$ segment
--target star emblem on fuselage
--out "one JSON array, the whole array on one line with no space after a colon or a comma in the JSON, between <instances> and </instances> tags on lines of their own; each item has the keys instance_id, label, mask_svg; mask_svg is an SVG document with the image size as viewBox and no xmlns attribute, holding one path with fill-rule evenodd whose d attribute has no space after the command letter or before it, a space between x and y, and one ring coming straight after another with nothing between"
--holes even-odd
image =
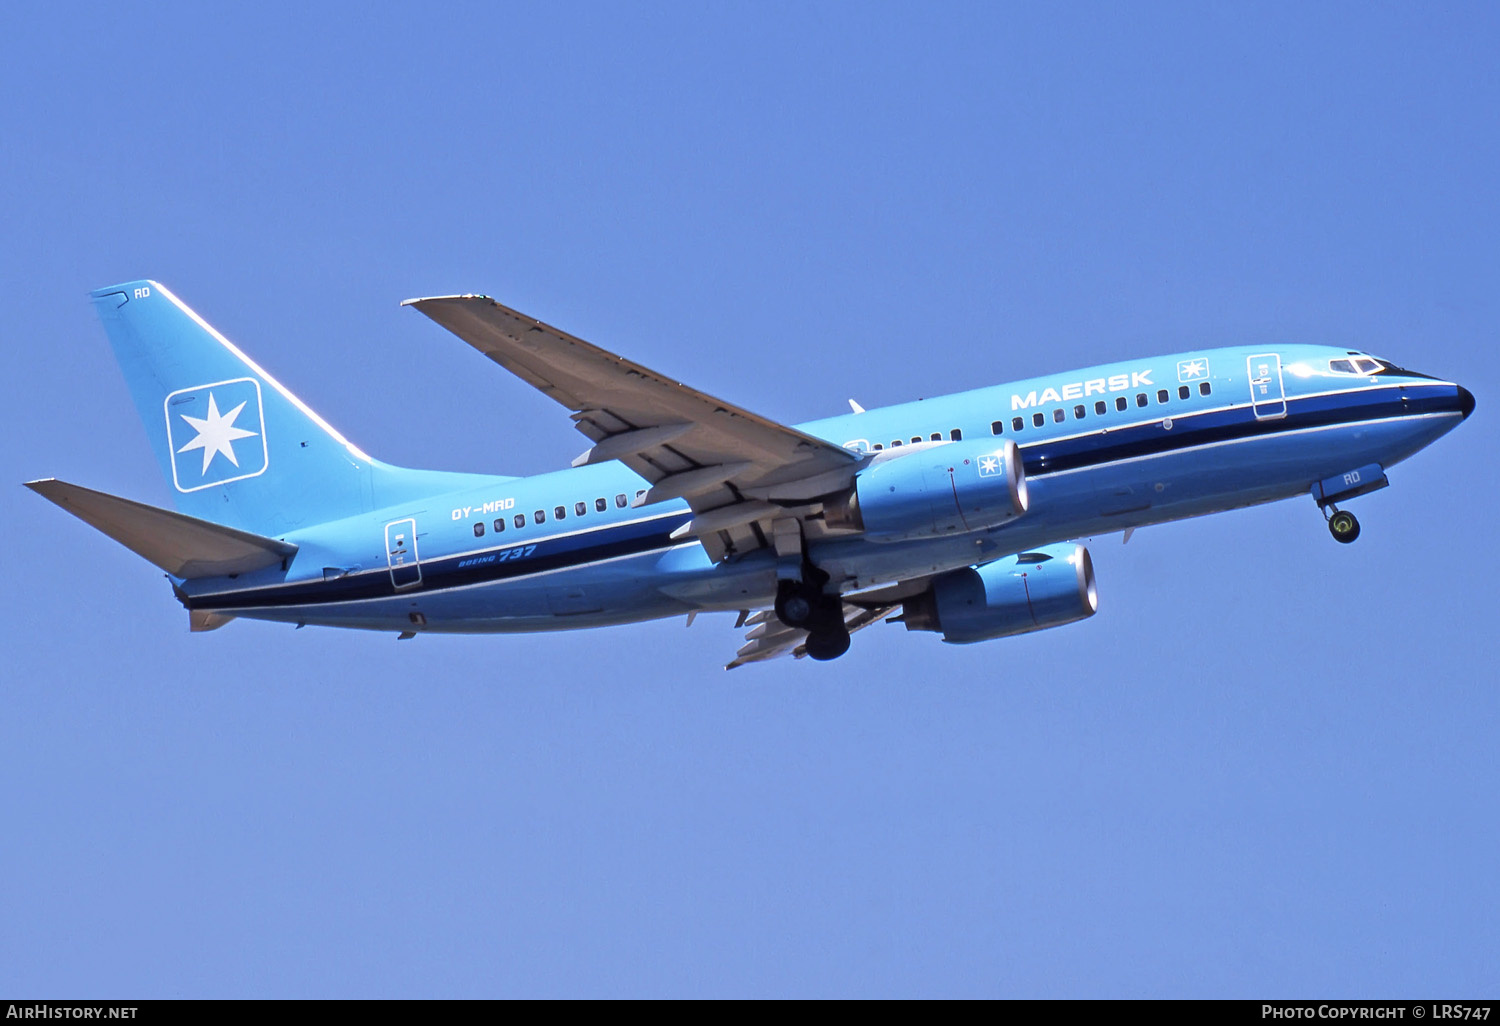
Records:
<instances>
[{"instance_id":1,"label":"star emblem on fuselage","mask_svg":"<svg viewBox=\"0 0 1500 1026\"><path fill-rule=\"evenodd\" d=\"M245 400L222 416L217 407L215 395L209 394L207 417L201 418L181 414L181 419L187 422L198 434L175 451L179 454L200 449L203 453L202 473L206 475L213 460L217 455L223 454L233 466L240 466L232 444L235 440L256 436L257 432L251 431L233 426L246 405Z\"/></svg>"},{"instance_id":2,"label":"star emblem on fuselage","mask_svg":"<svg viewBox=\"0 0 1500 1026\"><path fill-rule=\"evenodd\" d=\"M1178 372L1180 381L1192 380L1207 377L1207 361L1201 358L1178 362Z\"/></svg>"}]
</instances>

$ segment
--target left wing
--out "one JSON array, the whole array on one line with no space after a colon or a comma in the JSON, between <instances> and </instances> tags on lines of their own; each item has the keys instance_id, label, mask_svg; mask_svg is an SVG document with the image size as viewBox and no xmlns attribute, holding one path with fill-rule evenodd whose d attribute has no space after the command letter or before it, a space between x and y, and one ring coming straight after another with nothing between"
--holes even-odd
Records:
<instances>
[{"instance_id":1,"label":"left wing","mask_svg":"<svg viewBox=\"0 0 1500 1026\"><path fill-rule=\"evenodd\" d=\"M787 627L778 620L771 610L762 610L743 621L752 628L746 635L746 643L737 651L735 659L726 665L726 669L733 669L748 663L767 660L788 652L800 659L806 655L805 642L808 631ZM846 628L851 634L883 619L896 609L895 605L867 607L846 602L843 607Z\"/></svg>"},{"instance_id":2,"label":"left wing","mask_svg":"<svg viewBox=\"0 0 1500 1026\"><path fill-rule=\"evenodd\" d=\"M617 459L652 484L636 505L680 498L697 514L683 533L701 538L713 558L770 545L770 522L785 515L801 518L817 510L816 499L847 486L864 461L861 455L715 398L481 296L449 296L405 301L571 411L574 422L595 444L573 462L577 466Z\"/></svg>"}]
</instances>

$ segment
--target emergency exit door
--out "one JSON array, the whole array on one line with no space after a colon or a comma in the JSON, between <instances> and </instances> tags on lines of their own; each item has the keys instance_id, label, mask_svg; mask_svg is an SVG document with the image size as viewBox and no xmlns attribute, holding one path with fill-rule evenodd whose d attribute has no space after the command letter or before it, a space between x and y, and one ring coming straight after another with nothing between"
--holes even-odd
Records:
<instances>
[{"instance_id":1,"label":"emergency exit door","mask_svg":"<svg viewBox=\"0 0 1500 1026\"><path fill-rule=\"evenodd\" d=\"M394 587L398 589L406 588L421 584L421 574L418 556L415 519L409 518L388 523L385 530L388 565Z\"/></svg>"},{"instance_id":2,"label":"emergency exit door","mask_svg":"<svg viewBox=\"0 0 1500 1026\"><path fill-rule=\"evenodd\" d=\"M1254 414L1257 420L1284 417L1287 410L1280 357L1276 352L1251 356L1247 360L1248 377Z\"/></svg>"}]
</instances>

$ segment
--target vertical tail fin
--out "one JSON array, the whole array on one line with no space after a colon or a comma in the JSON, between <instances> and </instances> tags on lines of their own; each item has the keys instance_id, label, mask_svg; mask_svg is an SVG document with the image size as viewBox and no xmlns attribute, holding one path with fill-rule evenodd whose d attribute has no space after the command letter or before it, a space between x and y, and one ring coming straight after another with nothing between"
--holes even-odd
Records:
<instances>
[{"instance_id":1,"label":"vertical tail fin","mask_svg":"<svg viewBox=\"0 0 1500 1026\"><path fill-rule=\"evenodd\" d=\"M93 291L91 295L179 510L192 516L270 536L486 479L475 475L406 470L382 464L365 454L168 290L154 281L137 281Z\"/></svg>"},{"instance_id":2,"label":"vertical tail fin","mask_svg":"<svg viewBox=\"0 0 1500 1026\"><path fill-rule=\"evenodd\" d=\"M364 453L168 290L155 281L138 281L96 290L91 294L177 506L185 514L274 538L303 526L326 522L448 491L513 479L490 476L397 468L377 461Z\"/></svg>"}]
</instances>

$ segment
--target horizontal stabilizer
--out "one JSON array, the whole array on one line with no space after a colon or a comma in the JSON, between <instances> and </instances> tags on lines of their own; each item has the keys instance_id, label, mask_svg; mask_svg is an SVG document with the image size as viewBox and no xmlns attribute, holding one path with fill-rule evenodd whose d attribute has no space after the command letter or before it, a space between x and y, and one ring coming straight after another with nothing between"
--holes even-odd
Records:
<instances>
[{"instance_id":1,"label":"horizontal stabilizer","mask_svg":"<svg viewBox=\"0 0 1500 1026\"><path fill-rule=\"evenodd\" d=\"M188 579L243 573L283 563L295 554L298 546L52 479L27 482L26 486L177 578Z\"/></svg>"}]
</instances>

